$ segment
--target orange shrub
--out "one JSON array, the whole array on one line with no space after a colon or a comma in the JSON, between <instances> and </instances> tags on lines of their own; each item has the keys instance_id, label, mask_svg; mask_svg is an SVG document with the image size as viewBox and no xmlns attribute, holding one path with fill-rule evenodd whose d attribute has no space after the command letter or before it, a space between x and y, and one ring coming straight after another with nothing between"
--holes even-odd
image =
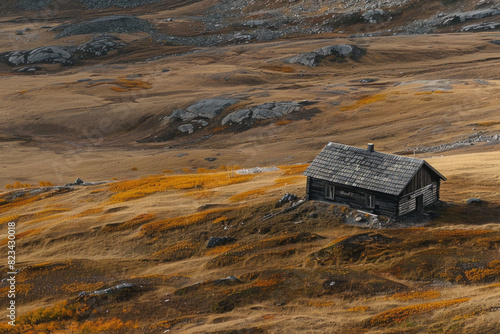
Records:
<instances>
[{"instance_id":1,"label":"orange shrub","mask_svg":"<svg viewBox=\"0 0 500 334\"><path fill-rule=\"evenodd\" d=\"M346 311L351 312L360 312L364 313L366 311L370 309L370 307L368 306L358 306L350 308Z\"/></svg>"},{"instance_id":2,"label":"orange shrub","mask_svg":"<svg viewBox=\"0 0 500 334\"><path fill-rule=\"evenodd\" d=\"M283 121L279 121L274 124L278 125L286 125L292 122L291 120L281 120Z\"/></svg>"},{"instance_id":3,"label":"orange shrub","mask_svg":"<svg viewBox=\"0 0 500 334\"><path fill-rule=\"evenodd\" d=\"M39 185L42 187L48 187L55 186L49 181L39 181Z\"/></svg>"},{"instance_id":4,"label":"orange shrub","mask_svg":"<svg viewBox=\"0 0 500 334\"><path fill-rule=\"evenodd\" d=\"M400 323L409 317L414 314L419 314L428 312L437 309L446 307L460 303L470 300L470 298L460 298L462 299L457 299L428 303L395 308L381 313L373 317L370 321L370 326L386 326L390 325L394 323Z\"/></svg>"},{"instance_id":5,"label":"orange shrub","mask_svg":"<svg viewBox=\"0 0 500 334\"><path fill-rule=\"evenodd\" d=\"M164 249L154 253L153 256L157 257L165 261L173 261L187 258L192 256L199 248L200 244L198 243L193 243L189 241L184 241L168 247L164 248Z\"/></svg>"},{"instance_id":6,"label":"orange shrub","mask_svg":"<svg viewBox=\"0 0 500 334\"><path fill-rule=\"evenodd\" d=\"M341 110L344 111L351 110L365 105L379 101L385 100L387 95L383 94L374 94L376 95L369 96L365 96L363 97L353 104L348 106L342 107Z\"/></svg>"},{"instance_id":7,"label":"orange shrub","mask_svg":"<svg viewBox=\"0 0 500 334\"><path fill-rule=\"evenodd\" d=\"M115 331L130 328L134 329L139 327L138 323L134 321L129 321L125 322L122 320L117 318L113 318L109 320L97 319L99 320L88 320L80 326L80 330L84 333L107 332Z\"/></svg>"},{"instance_id":8,"label":"orange shrub","mask_svg":"<svg viewBox=\"0 0 500 334\"><path fill-rule=\"evenodd\" d=\"M17 181L13 184L8 184L4 187L7 189L15 189L28 188L33 187L35 186L30 184L24 183L22 183L18 181Z\"/></svg>"}]
</instances>

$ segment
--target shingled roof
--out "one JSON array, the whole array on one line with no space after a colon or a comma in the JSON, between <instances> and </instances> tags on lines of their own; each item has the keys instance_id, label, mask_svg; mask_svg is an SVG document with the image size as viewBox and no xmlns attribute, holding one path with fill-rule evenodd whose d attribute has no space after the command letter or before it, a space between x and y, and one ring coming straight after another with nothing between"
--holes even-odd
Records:
<instances>
[{"instance_id":1,"label":"shingled roof","mask_svg":"<svg viewBox=\"0 0 500 334\"><path fill-rule=\"evenodd\" d=\"M303 174L307 176L335 183L379 192L394 195L400 195L416 173L423 165L427 166L442 179L447 179L423 160L378 152L331 142L326 146L313 161Z\"/></svg>"}]
</instances>

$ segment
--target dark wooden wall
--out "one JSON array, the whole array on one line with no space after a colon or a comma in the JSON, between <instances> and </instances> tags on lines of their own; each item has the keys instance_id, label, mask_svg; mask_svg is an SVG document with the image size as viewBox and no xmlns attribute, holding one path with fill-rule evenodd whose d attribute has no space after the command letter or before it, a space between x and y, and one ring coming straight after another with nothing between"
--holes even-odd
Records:
<instances>
[{"instance_id":1,"label":"dark wooden wall","mask_svg":"<svg viewBox=\"0 0 500 334\"><path fill-rule=\"evenodd\" d=\"M308 177L307 186L307 192L309 200L315 200L333 203L338 203L348 205L353 208L368 211L387 216L393 216L397 214L398 204L398 197L373 191L364 190L354 187L336 184L313 178ZM325 197L325 184L330 184L335 186L335 200L330 200ZM366 206L366 195L371 195L375 196L375 208L370 208Z\"/></svg>"}]
</instances>

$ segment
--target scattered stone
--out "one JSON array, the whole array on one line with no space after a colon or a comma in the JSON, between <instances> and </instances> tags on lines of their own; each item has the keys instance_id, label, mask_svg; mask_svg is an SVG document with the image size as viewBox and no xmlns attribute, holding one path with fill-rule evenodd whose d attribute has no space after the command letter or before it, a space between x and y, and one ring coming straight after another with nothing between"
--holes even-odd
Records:
<instances>
[{"instance_id":1,"label":"scattered stone","mask_svg":"<svg viewBox=\"0 0 500 334\"><path fill-rule=\"evenodd\" d=\"M371 83L377 81L376 79L370 78L366 78L361 80L360 79L360 83Z\"/></svg>"},{"instance_id":2,"label":"scattered stone","mask_svg":"<svg viewBox=\"0 0 500 334\"><path fill-rule=\"evenodd\" d=\"M178 127L178 128L181 132L190 134L194 132L194 126L191 124L185 124Z\"/></svg>"},{"instance_id":3,"label":"scattered stone","mask_svg":"<svg viewBox=\"0 0 500 334\"><path fill-rule=\"evenodd\" d=\"M248 169L244 169L236 170L235 173L238 174L243 175L260 173L265 172L276 171L280 169L276 167L255 167L253 168Z\"/></svg>"},{"instance_id":4,"label":"scattered stone","mask_svg":"<svg viewBox=\"0 0 500 334\"><path fill-rule=\"evenodd\" d=\"M204 159L207 161L212 162L217 160L218 159L213 157L209 157Z\"/></svg>"},{"instance_id":5,"label":"scattered stone","mask_svg":"<svg viewBox=\"0 0 500 334\"><path fill-rule=\"evenodd\" d=\"M187 153L179 153L181 154L177 154L176 157L181 157L186 156L189 154Z\"/></svg>"},{"instance_id":6,"label":"scattered stone","mask_svg":"<svg viewBox=\"0 0 500 334\"><path fill-rule=\"evenodd\" d=\"M79 185L83 184L84 182L82 179L78 178L77 178L74 183L74 184Z\"/></svg>"},{"instance_id":7,"label":"scattered stone","mask_svg":"<svg viewBox=\"0 0 500 334\"><path fill-rule=\"evenodd\" d=\"M101 295L105 295L116 294L121 292L125 290L130 290L136 288L137 288L137 286L131 283L123 283L112 287L104 289L96 290L92 292L88 293L83 292L78 296L84 296Z\"/></svg>"},{"instance_id":8,"label":"scattered stone","mask_svg":"<svg viewBox=\"0 0 500 334\"><path fill-rule=\"evenodd\" d=\"M471 198L467 200L467 204L470 205L479 205L483 203L483 201L481 199L477 198Z\"/></svg>"},{"instance_id":9,"label":"scattered stone","mask_svg":"<svg viewBox=\"0 0 500 334\"><path fill-rule=\"evenodd\" d=\"M23 35L24 34L22 30L17 30L16 33L16 35Z\"/></svg>"},{"instance_id":10,"label":"scattered stone","mask_svg":"<svg viewBox=\"0 0 500 334\"><path fill-rule=\"evenodd\" d=\"M366 51L354 45L354 46L346 44L342 44L338 45L334 45L325 47L311 52L301 53L293 57L286 59L285 62L294 64L295 63L301 64L307 66L317 66L320 60L330 56L334 56L336 61L343 61L347 58L350 58L356 61L358 61L362 56L366 54Z\"/></svg>"},{"instance_id":11,"label":"scattered stone","mask_svg":"<svg viewBox=\"0 0 500 334\"><path fill-rule=\"evenodd\" d=\"M29 67L23 67L17 70L17 72L24 73L33 73L39 71L47 71L47 69L42 67L35 66L31 66Z\"/></svg>"},{"instance_id":12,"label":"scattered stone","mask_svg":"<svg viewBox=\"0 0 500 334\"><path fill-rule=\"evenodd\" d=\"M297 200L298 199L297 195L289 193L286 193L278 202L278 204L282 205L282 204Z\"/></svg>"},{"instance_id":13,"label":"scattered stone","mask_svg":"<svg viewBox=\"0 0 500 334\"><path fill-rule=\"evenodd\" d=\"M171 71L168 69L162 69L162 73L165 73Z\"/></svg>"},{"instance_id":14,"label":"scattered stone","mask_svg":"<svg viewBox=\"0 0 500 334\"><path fill-rule=\"evenodd\" d=\"M130 79L138 78L142 77L142 74L135 74L133 75L128 75L127 78Z\"/></svg>"},{"instance_id":15,"label":"scattered stone","mask_svg":"<svg viewBox=\"0 0 500 334\"><path fill-rule=\"evenodd\" d=\"M234 238L225 236L223 237L211 237L207 243L206 247L208 248L212 248L224 245L235 242L237 240Z\"/></svg>"},{"instance_id":16,"label":"scattered stone","mask_svg":"<svg viewBox=\"0 0 500 334\"><path fill-rule=\"evenodd\" d=\"M159 2L162 0L104 0L106 1L100 0L77 0L84 4L87 9L104 9L112 7L133 8ZM45 1L47 0L42 0Z\"/></svg>"}]
</instances>

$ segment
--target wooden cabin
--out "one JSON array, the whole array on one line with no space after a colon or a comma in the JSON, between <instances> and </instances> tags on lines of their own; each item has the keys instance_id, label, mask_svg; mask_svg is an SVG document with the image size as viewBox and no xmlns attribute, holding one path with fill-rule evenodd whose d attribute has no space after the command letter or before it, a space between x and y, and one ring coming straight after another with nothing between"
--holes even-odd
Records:
<instances>
[{"instance_id":1,"label":"wooden cabin","mask_svg":"<svg viewBox=\"0 0 500 334\"><path fill-rule=\"evenodd\" d=\"M446 181L445 177L424 160L383 153L375 151L373 144L368 144L368 148L364 149L330 142L325 147L313 161L303 174L307 177L307 199L343 204L353 208L391 217L396 217L415 211L423 211L425 207L439 200L441 180Z\"/></svg>"}]
</instances>

